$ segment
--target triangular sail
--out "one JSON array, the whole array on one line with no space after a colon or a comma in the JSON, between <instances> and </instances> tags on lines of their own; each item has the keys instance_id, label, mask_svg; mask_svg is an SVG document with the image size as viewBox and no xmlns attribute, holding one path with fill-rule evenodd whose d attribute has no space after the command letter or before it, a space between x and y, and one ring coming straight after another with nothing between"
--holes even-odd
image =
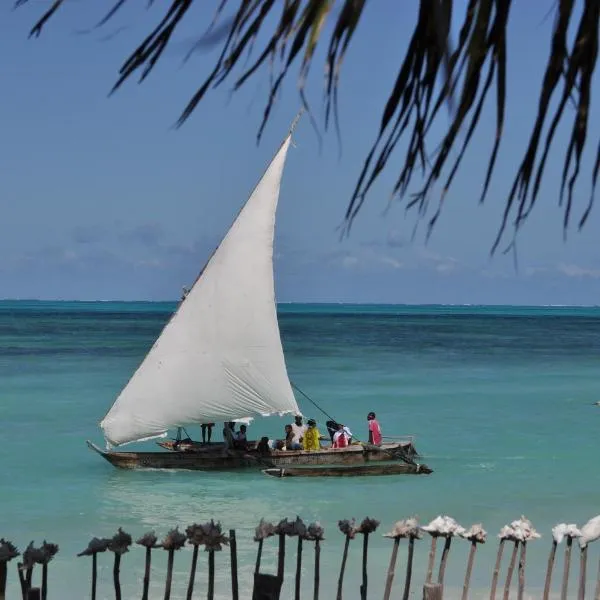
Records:
<instances>
[{"instance_id":1,"label":"triangular sail","mask_svg":"<svg viewBox=\"0 0 600 600\"><path fill-rule=\"evenodd\" d=\"M288 378L277 319L273 275L273 251L275 216L284 164L291 139L291 133L285 140L250 197L191 289L100 425L108 442L117 445L163 435L171 427L193 423L226 421L260 415L298 413L299 409Z\"/></svg>"}]
</instances>

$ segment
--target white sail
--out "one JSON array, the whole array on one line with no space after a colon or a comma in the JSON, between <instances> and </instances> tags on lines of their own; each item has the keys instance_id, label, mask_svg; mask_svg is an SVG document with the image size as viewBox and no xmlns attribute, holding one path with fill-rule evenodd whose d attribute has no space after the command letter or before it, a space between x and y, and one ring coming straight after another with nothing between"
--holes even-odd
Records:
<instances>
[{"instance_id":1,"label":"white sail","mask_svg":"<svg viewBox=\"0 0 600 600\"><path fill-rule=\"evenodd\" d=\"M100 425L109 444L116 445L163 435L171 427L193 423L226 421L259 415L300 413L288 378L277 319L273 275L273 249L275 218L283 169L291 138L289 134L224 238L187 295Z\"/></svg>"}]
</instances>

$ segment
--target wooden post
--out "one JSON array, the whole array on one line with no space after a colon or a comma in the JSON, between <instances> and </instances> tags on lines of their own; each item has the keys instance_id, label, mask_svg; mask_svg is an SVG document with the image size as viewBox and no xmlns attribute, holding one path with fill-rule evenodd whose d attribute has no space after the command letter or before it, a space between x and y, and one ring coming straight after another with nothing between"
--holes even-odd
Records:
<instances>
[{"instance_id":1,"label":"wooden post","mask_svg":"<svg viewBox=\"0 0 600 600\"><path fill-rule=\"evenodd\" d=\"M170 598L172 583L172 579L174 560L174 549L169 549L168 553L167 574L166 579L164 596L164 600L169 600Z\"/></svg>"},{"instance_id":2,"label":"wooden post","mask_svg":"<svg viewBox=\"0 0 600 600\"><path fill-rule=\"evenodd\" d=\"M403 596L403 600L409 600L410 589L412 576L412 568L414 552L415 537L410 535L409 541L408 554L406 571L405 584Z\"/></svg>"},{"instance_id":3,"label":"wooden post","mask_svg":"<svg viewBox=\"0 0 600 600\"><path fill-rule=\"evenodd\" d=\"M367 569L368 547L368 543L369 533L363 533L363 548L362 571L362 583L360 587L361 596L361 600L366 600L367 598L368 573Z\"/></svg>"},{"instance_id":4,"label":"wooden post","mask_svg":"<svg viewBox=\"0 0 600 600\"><path fill-rule=\"evenodd\" d=\"M261 561L263 546L263 539L260 539L258 543L257 557L256 560L255 569L255 573L259 573Z\"/></svg>"},{"instance_id":5,"label":"wooden post","mask_svg":"<svg viewBox=\"0 0 600 600\"><path fill-rule=\"evenodd\" d=\"M32 581L33 566L31 566L26 569L26 573L25 577L27 589L28 591L31 587ZM121 598L117 599L120 600L120 599Z\"/></svg>"},{"instance_id":6,"label":"wooden post","mask_svg":"<svg viewBox=\"0 0 600 600\"><path fill-rule=\"evenodd\" d=\"M17 566L18 575L21 589L22 597L23 600L26 600L27 596L27 591L28 589L23 570L23 563L18 563Z\"/></svg>"},{"instance_id":7,"label":"wooden post","mask_svg":"<svg viewBox=\"0 0 600 600\"><path fill-rule=\"evenodd\" d=\"M215 568L215 553L213 550L209 550L209 576L208 587L207 600L214 600L214 590Z\"/></svg>"},{"instance_id":8,"label":"wooden post","mask_svg":"<svg viewBox=\"0 0 600 600\"><path fill-rule=\"evenodd\" d=\"M596 577L596 589L594 593L594 600L600 600L600 562L598 562L598 574Z\"/></svg>"},{"instance_id":9,"label":"wooden post","mask_svg":"<svg viewBox=\"0 0 600 600\"><path fill-rule=\"evenodd\" d=\"M120 574L120 564L121 556L119 552L115 552L114 555L113 578L114 585L115 589L115 596L116 600L121 600Z\"/></svg>"},{"instance_id":10,"label":"wooden post","mask_svg":"<svg viewBox=\"0 0 600 600\"><path fill-rule=\"evenodd\" d=\"M0 600L5 600L5 596L7 577L7 562L3 560L0 564Z\"/></svg>"},{"instance_id":11,"label":"wooden post","mask_svg":"<svg viewBox=\"0 0 600 600\"><path fill-rule=\"evenodd\" d=\"M145 553L145 567L143 585L143 589L142 600L148 600L149 586L150 577L151 561L151 554L152 548L147 545Z\"/></svg>"},{"instance_id":12,"label":"wooden post","mask_svg":"<svg viewBox=\"0 0 600 600\"><path fill-rule=\"evenodd\" d=\"M191 565L187 591L187 600L191 600L192 598L195 580L195 575L197 567L197 563L199 547L197 544L194 544L193 550L192 561ZM145 599L147 600L147 595Z\"/></svg>"},{"instance_id":13,"label":"wooden post","mask_svg":"<svg viewBox=\"0 0 600 600\"><path fill-rule=\"evenodd\" d=\"M556 540L553 540L551 549L550 554L548 560L543 596L543 600L548 600L551 586L551 581L557 547L557 543Z\"/></svg>"},{"instance_id":14,"label":"wooden post","mask_svg":"<svg viewBox=\"0 0 600 600\"><path fill-rule=\"evenodd\" d=\"M386 584L384 594L384 600L390 600L391 591L395 572L395 567L397 559L397 555L401 537L394 538L394 542L386 579Z\"/></svg>"},{"instance_id":15,"label":"wooden post","mask_svg":"<svg viewBox=\"0 0 600 600\"><path fill-rule=\"evenodd\" d=\"M95 551L92 555L92 571L91 594L91 600L96 600L97 576L97 554Z\"/></svg>"},{"instance_id":16,"label":"wooden post","mask_svg":"<svg viewBox=\"0 0 600 600\"><path fill-rule=\"evenodd\" d=\"M438 576L438 583L443 585L445 573L446 565L451 544L452 540L452 536L446 536L439 569Z\"/></svg>"},{"instance_id":17,"label":"wooden post","mask_svg":"<svg viewBox=\"0 0 600 600\"><path fill-rule=\"evenodd\" d=\"M347 558L350 540L350 536L346 536L341 566L340 570L340 574L338 580L338 586L337 591L336 600L342 600L342 596L343 580Z\"/></svg>"},{"instance_id":18,"label":"wooden post","mask_svg":"<svg viewBox=\"0 0 600 600\"><path fill-rule=\"evenodd\" d=\"M301 582L301 577L302 555L302 537L298 536L297 553L296 577L295 580L295 600L300 600Z\"/></svg>"},{"instance_id":19,"label":"wooden post","mask_svg":"<svg viewBox=\"0 0 600 600\"><path fill-rule=\"evenodd\" d=\"M503 553L505 541L504 537L499 541L499 546L495 565L492 579L490 596L490 600L495 600L496 596L496 592L499 575Z\"/></svg>"},{"instance_id":20,"label":"wooden post","mask_svg":"<svg viewBox=\"0 0 600 600\"><path fill-rule=\"evenodd\" d=\"M315 556L314 579L314 590L313 597L314 595L314 600L318 600L319 595L320 577L320 540L316 538L315 543Z\"/></svg>"},{"instance_id":21,"label":"wooden post","mask_svg":"<svg viewBox=\"0 0 600 600\"><path fill-rule=\"evenodd\" d=\"M282 582L284 578L285 554L285 534L279 533L279 541L278 564L277 575Z\"/></svg>"},{"instance_id":22,"label":"wooden post","mask_svg":"<svg viewBox=\"0 0 600 600\"><path fill-rule=\"evenodd\" d=\"M508 600L509 597L511 581L515 566L519 542L515 540L513 550L507 573L504 590L503 600Z\"/></svg>"},{"instance_id":23,"label":"wooden post","mask_svg":"<svg viewBox=\"0 0 600 600\"><path fill-rule=\"evenodd\" d=\"M29 588L27 594L27 600L41 600L41 590L38 588Z\"/></svg>"},{"instance_id":24,"label":"wooden post","mask_svg":"<svg viewBox=\"0 0 600 600\"><path fill-rule=\"evenodd\" d=\"M47 600L47 596L48 566L47 562L44 562L42 566L42 581L41 596L42 600Z\"/></svg>"},{"instance_id":25,"label":"wooden post","mask_svg":"<svg viewBox=\"0 0 600 600\"><path fill-rule=\"evenodd\" d=\"M561 588L561 600L567 600L568 585L571 557L572 544L573 538L567 536L566 544L566 548L564 557L563 580Z\"/></svg>"},{"instance_id":26,"label":"wooden post","mask_svg":"<svg viewBox=\"0 0 600 600\"><path fill-rule=\"evenodd\" d=\"M580 558L580 574L579 579L578 600L584 600L585 596L586 578L587 552L587 545L581 549Z\"/></svg>"},{"instance_id":27,"label":"wooden post","mask_svg":"<svg viewBox=\"0 0 600 600\"><path fill-rule=\"evenodd\" d=\"M429 556L428 566L426 579L426 583L430 583L432 581L433 571L435 560L436 549L437 537L435 533L431 538L431 546Z\"/></svg>"},{"instance_id":28,"label":"wooden post","mask_svg":"<svg viewBox=\"0 0 600 600\"><path fill-rule=\"evenodd\" d=\"M238 578L237 555L237 550L236 533L234 529L229 530L230 550L231 571L232 583L232 600L239 600Z\"/></svg>"},{"instance_id":29,"label":"wooden post","mask_svg":"<svg viewBox=\"0 0 600 600\"><path fill-rule=\"evenodd\" d=\"M594 599L596 600L600 600L600 562L599 562L597 579L596 584Z\"/></svg>"},{"instance_id":30,"label":"wooden post","mask_svg":"<svg viewBox=\"0 0 600 600\"><path fill-rule=\"evenodd\" d=\"M462 600L468 600L468 593L472 571L475 554L477 547L477 541L473 539L471 543L468 559L466 572L463 587Z\"/></svg>"},{"instance_id":31,"label":"wooden post","mask_svg":"<svg viewBox=\"0 0 600 600\"><path fill-rule=\"evenodd\" d=\"M429 582L424 584L423 589L423 600L442 600L443 596L443 585L439 583L433 583Z\"/></svg>"},{"instance_id":32,"label":"wooden post","mask_svg":"<svg viewBox=\"0 0 600 600\"><path fill-rule=\"evenodd\" d=\"M521 547L521 551L519 560L518 573L518 591L517 600L523 600L524 591L525 585L525 574L526 556L526 552L527 542L523 540Z\"/></svg>"}]
</instances>

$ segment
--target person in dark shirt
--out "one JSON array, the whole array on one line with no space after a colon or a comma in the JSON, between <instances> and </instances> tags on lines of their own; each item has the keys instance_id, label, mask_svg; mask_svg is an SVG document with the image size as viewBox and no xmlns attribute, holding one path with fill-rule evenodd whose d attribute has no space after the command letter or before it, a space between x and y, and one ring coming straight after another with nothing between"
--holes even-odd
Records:
<instances>
[{"instance_id":1,"label":"person in dark shirt","mask_svg":"<svg viewBox=\"0 0 600 600\"><path fill-rule=\"evenodd\" d=\"M247 426L244 424L242 424L239 431L234 435L234 448L242 450L247 450L247 434L246 436Z\"/></svg>"},{"instance_id":2,"label":"person in dark shirt","mask_svg":"<svg viewBox=\"0 0 600 600\"><path fill-rule=\"evenodd\" d=\"M211 442L212 430L213 426L214 428L215 423L202 423L201 425L202 441L203 444L209 443Z\"/></svg>"}]
</instances>

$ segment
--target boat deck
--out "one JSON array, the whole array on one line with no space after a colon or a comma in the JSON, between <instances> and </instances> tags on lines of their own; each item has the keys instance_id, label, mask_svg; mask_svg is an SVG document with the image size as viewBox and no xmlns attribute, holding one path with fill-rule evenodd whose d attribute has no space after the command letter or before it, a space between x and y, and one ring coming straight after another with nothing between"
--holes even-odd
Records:
<instances>
[{"instance_id":1,"label":"boat deck","mask_svg":"<svg viewBox=\"0 0 600 600\"><path fill-rule=\"evenodd\" d=\"M196 441L190 441L178 442L174 440L155 442L162 448L170 451L202 454L204 455L218 453L223 453L225 446L223 442L212 442L204 444ZM271 449L269 457L299 457L318 454L347 452L352 453L364 453L364 446L360 443L355 443L345 448L333 448L329 445L324 445L319 451L293 450L279 450ZM394 442L386 442L378 447L368 446L374 448L378 448L382 451L392 451L398 448L402 449L409 457L417 457L419 456L414 445L412 435L405 438L400 438ZM253 454L256 450L256 441L248 441L248 451Z\"/></svg>"}]
</instances>

